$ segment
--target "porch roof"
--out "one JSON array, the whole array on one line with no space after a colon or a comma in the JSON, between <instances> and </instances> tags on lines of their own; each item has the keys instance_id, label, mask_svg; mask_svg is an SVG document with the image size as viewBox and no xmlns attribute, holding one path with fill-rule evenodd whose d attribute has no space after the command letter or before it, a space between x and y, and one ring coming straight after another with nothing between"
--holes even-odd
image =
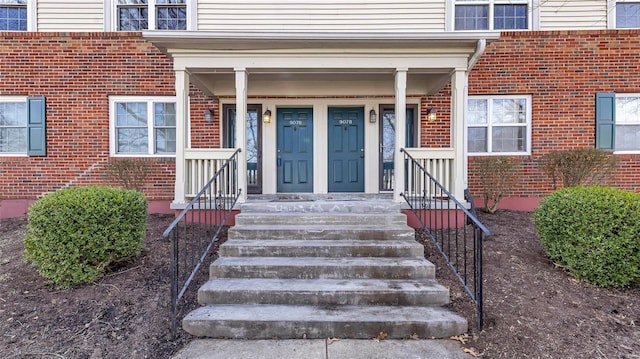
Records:
<instances>
[{"instance_id":1,"label":"porch roof","mask_svg":"<svg viewBox=\"0 0 640 359\"><path fill-rule=\"evenodd\" d=\"M305 96L339 95L348 96L388 96L394 94L393 77L396 69L406 69L408 74L407 95L421 96L435 93L448 83L453 70L469 67L478 51L480 41L496 41L500 33L490 32L369 33L319 32L291 33L269 32L211 32L193 31L183 32L145 31L142 36L174 59L174 70L188 70L192 82L208 94L219 96L235 96L234 73L236 69L246 70L250 75L249 96L290 95Z\"/></svg>"}]
</instances>

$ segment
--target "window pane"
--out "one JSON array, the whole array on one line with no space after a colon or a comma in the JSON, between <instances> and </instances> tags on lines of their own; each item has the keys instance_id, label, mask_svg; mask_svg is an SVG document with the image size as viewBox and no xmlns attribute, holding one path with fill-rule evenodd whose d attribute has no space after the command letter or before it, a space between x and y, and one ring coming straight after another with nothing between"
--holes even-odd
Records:
<instances>
[{"instance_id":1,"label":"window pane","mask_svg":"<svg viewBox=\"0 0 640 359\"><path fill-rule=\"evenodd\" d=\"M132 5L143 4L147 4L148 2L148 0L118 0L118 4L121 5Z\"/></svg>"},{"instance_id":2,"label":"window pane","mask_svg":"<svg viewBox=\"0 0 640 359\"><path fill-rule=\"evenodd\" d=\"M488 5L457 5L455 8L455 30L484 30L488 29Z\"/></svg>"},{"instance_id":3,"label":"window pane","mask_svg":"<svg viewBox=\"0 0 640 359\"><path fill-rule=\"evenodd\" d=\"M27 123L26 102L0 102L0 126L19 126L26 127Z\"/></svg>"},{"instance_id":4,"label":"window pane","mask_svg":"<svg viewBox=\"0 0 640 359\"><path fill-rule=\"evenodd\" d=\"M496 124L526 123L526 99L495 99L493 102L493 113L492 122Z\"/></svg>"},{"instance_id":5,"label":"window pane","mask_svg":"<svg viewBox=\"0 0 640 359\"><path fill-rule=\"evenodd\" d=\"M616 3L616 28L640 28L640 2L633 3Z\"/></svg>"},{"instance_id":6,"label":"window pane","mask_svg":"<svg viewBox=\"0 0 640 359\"><path fill-rule=\"evenodd\" d=\"M469 99L468 102L468 110L467 108L468 119L467 120L468 124L487 124L487 100L481 99Z\"/></svg>"},{"instance_id":7,"label":"window pane","mask_svg":"<svg viewBox=\"0 0 640 359\"><path fill-rule=\"evenodd\" d=\"M527 5L494 5L494 29L527 29Z\"/></svg>"},{"instance_id":8,"label":"window pane","mask_svg":"<svg viewBox=\"0 0 640 359\"><path fill-rule=\"evenodd\" d=\"M493 127L492 132L492 152L521 152L526 151L526 127L518 126L520 127Z\"/></svg>"},{"instance_id":9,"label":"window pane","mask_svg":"<svg viewBox=\"0 0 640 359\"><path fill-rule=\"evenodd\" d=\"M619 151L640 150L640 125L621 125L623 126L618 125L615 129L615 150Z\"/></svg>"},{"instance_id":10,"label":"window pane","mask_svg":"<svg viewBox=\"0 0 640 359\"><path fill-rule=\"evenodd\" d=\"M257 165L258 159L258 113L254 110L248 110L247 114L246 129L246 136L247 146L246 151L247 163L256 163Z\"/></svg>"},{"instance_id":11,"label":"window pane","mask_svg":"<svg viewBox=\"0 0 640 359\"><path fill-rule=\"evenodd\" d=\"M176 153L176 132L175 128L160 128L155 130L156 142L156 148L155 153Z\"/></svg>"},{"instance_id":12,"label":"window pane","mask_svg":"<svg viewBox=\"0 0 640 359\"><path fill-rule=\"evenodd\" d=\"M135 103L117 103L116 122L116 126L142 126L146 128L147 124L147 107L146 103L142 102Z\"/></svg>"},{"instance_id":13,"label":"window pane","mask_svg":"<svg viewBox=\"0 0 640 359\"><path fill-rule=\"evenodd\" d=\"M145 128L117 128L117 153L148 153L148 134L146 126Z\"/></svg>"},{"instance_id":14,"label":"window pane","mask_svg":"<svg viewBox=\"0 0 640 359\"><path fill-rule=\"evenodd\" d=\"M154 122L155 126L176 126L176 114L175 103L154 103Z\"/></svg>"},{"instance_id":15,"label":"window pane","mask_svg":"<svg viewBox=\"0 0 640 359\"><path fill-rule=\"evenodd\" d=\"M144 30L148 29L148 10L146 6L142 7L118 7L118 29L121 31L137 31Z\"/></svg>"},{"instance_id":16,"label":"window pane","mask_svg":"<svg viewBox=\"0 0 640 359\"><path fill-rule=\"evenodd\" d=\"M156 4L186 4L186 0L156 0Z\"/></svg>"},{"instance_id":17,"label":"window pane","mask_svg":"<svg viewBox=\"0 0 640 359\"><path fill-rule=\"evenodd\" d=\"M468 152L488 152L487 145L487 128L485 127L474 128L473 126L468 129Z\"/></svg>"},{"instance_id":18,"label":"window pane","mask_svg":"<svg viewBox=\"0 0 640 359\"><path fill-rule=\"evenodd\" d=\"M616 117L615 121L619 124L640 124L640 98L628 97L616 97Z\"/></svg>"},{"instance_id":19,"label":"window pane","mask_svg":"<svg viewBox=\"0 0 640 359\"><path fill-rule=\"evenodd\" d=\"M0 153L27 153L26 127L22 128L4 128L0 127Z\"/></svg>"},{"instance_id":20,"label":"window pane","mask_svg":"<svg viewBox=\"0 0 640 359\"><path fill-rule=\"evenodd\" d=\"M171 7L159 7L157 10L157 29L162 30L186 30L186 6L173 6Z\"/></svg>"},{"instance_id":21,"label":"window pane","mask_svg":"<svg viewBox=\"0 0 640 359\"><path fill-rule=\"evenodd\" d=\"M0 5L0 31L27 31L27 10L26 6L4 6Z\"/></svg>"}]
</instances>

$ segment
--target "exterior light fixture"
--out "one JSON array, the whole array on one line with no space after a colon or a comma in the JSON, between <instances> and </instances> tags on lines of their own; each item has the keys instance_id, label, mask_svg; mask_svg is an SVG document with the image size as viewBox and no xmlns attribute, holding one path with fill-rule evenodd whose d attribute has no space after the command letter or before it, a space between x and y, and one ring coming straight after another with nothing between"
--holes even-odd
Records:
<instances>
[{"instance_id":1,"label":"exterior light fixture","mask_svg":"<svg viewBox=\"0 0 640 359\"><path fill-rule=\"evenodd\" d=\"M369 122L371 123L375 123L377 119L377 115L373 107L369 112Z\"/></svg>"},{"instance_id":2,"label":"exterior light fixture","mask_svg":"<svg viewBox=\"0 0 640 359\"><path fill-rule=\"evenodd\" d=\"M209 123L213 122L214 112L212 109L206 109L204 113L204 121L208 123Z\"/></svg>"},{"instance_id":3,"label":"exterior light fixture","mask_svg":"<svg viewBox=\"0 0 640 359\"><path fill-rule=\"evenodd\" d=\"M272 116L271 112L267 107L267 109L263 114L263 118L262 118L264 123L267 124L271 123L271 116Z\"/></svg>"},{"instance_id":4,"label":"exterior light fixture","mask_svg":"<svg viewBox=\"0 0 640 359\"><path fill-rule=\"evenodd\" d=\"M427 120L431 122L435 121L437 118L437 114L436 116L437 111L433 108L428 108L427 111Z\"/></svg>"}]
</instances>

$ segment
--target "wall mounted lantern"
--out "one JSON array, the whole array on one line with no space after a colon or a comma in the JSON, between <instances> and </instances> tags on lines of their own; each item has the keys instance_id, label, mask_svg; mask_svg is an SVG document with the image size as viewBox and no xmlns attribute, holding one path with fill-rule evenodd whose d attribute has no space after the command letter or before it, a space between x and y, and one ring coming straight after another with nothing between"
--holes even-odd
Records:
<instances>
[{"instance_id":1,"label":"wall mounted lantern","mask_svg":"<svg viewBox=\"0 0 640 359\"><path fill-rule=\"evenodd\" d=\"M437 113L436 109L432 108L428 108L427 111L427 120L431 122L435 121L437 118Z\"/></svg>"},{"instance_id":2,"label":"wall mounted lantern","mask_svg":"<svg viewBox=\"0 0 640 359\"><path fill-rule=\"evenodd\" d=\"M375 123L377 119L377 115L373 107L369 112L369 122L371 123Z\"/></svg>"},{"instance_id":3,"label":"wall mounted lantern","mask_svg":"<svg viewBox=\"0 0 640 359\"><path fill-rule=\"evenodd\" d=\"M204 113L204 121L208 123L209 123L213 122L214 112L212 109L206 109Z\"/></svg>"},{"instance_id":4,"label":"wall mounted lantern","mask_svg":"<svg viewBox=\"0 0 640 359\"><path fill-rule=\"evenodd\" d=\"M262 118L264 123L267 124L271 123L271 116L272 116L271 112L267 107L267 109L263 114L263 118Z\"/></svg>"}]
</instances>

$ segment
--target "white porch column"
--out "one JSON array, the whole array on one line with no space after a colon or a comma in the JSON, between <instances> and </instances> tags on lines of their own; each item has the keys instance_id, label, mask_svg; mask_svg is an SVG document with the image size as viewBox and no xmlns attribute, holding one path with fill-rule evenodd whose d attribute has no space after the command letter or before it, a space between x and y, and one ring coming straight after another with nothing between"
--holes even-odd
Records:
<instances>
[{"instance_id":1,"label":"white porch column","mask_svg":"<svg viewBox=\"0 0 640 359\"><path fill-rule=\"evenodd\" d=\"M466 135L464 129L464 117L466 94L467 89L466 86L467 73L466 69L454 69L451 79L451 118L452 146L454 151L453 188L449 191L460 201L464 200L465 172L465 141Z\"/></svg>"},{"instance_id":2,"label":"white porch column","mask_svg":"<svg viewBox=\"0 0 640 359\"><path fill-rule=\"evenodd\" d=\"M245 203L247 196L247 178L246 151L247 147L246 138L247 95L247 72L245 68L234 68L235 74L236 106L236 147L241 149L238 158L238 186L241 190L241 194L238 200L241 203Z\"/></svg>"},{"instance_id":3,"label":"white porch column","mask_svg":"<svg viewBox=\"0 0 640 359\"><path fill-rule=\"evenodd\" d=\"M185 187L186 183L185 160L185 152L188 142L186 137L188 132L187 128L189 124L189 115L188 111L189 95L189 74L184 70L175 70L176 111L176 144L175 167L175 172L174 199L173 203L177 204L181 204L185 203Z\"/></svg>"},{"instance_id":4,"label":"white porch column","mask_svg":"<svg viewBox=\"0 0 640 359\"><path fill-rule=\"evenodd\" d=\"M394 191L394 201L401 202L404 200L400 195L404 190L405 175L404 166L404 156L400 149L406 147L406 102L407 68L397 68L395 74L395 136L394 173L395 181L393 185Z\"/></svg>"}]
</instances>

